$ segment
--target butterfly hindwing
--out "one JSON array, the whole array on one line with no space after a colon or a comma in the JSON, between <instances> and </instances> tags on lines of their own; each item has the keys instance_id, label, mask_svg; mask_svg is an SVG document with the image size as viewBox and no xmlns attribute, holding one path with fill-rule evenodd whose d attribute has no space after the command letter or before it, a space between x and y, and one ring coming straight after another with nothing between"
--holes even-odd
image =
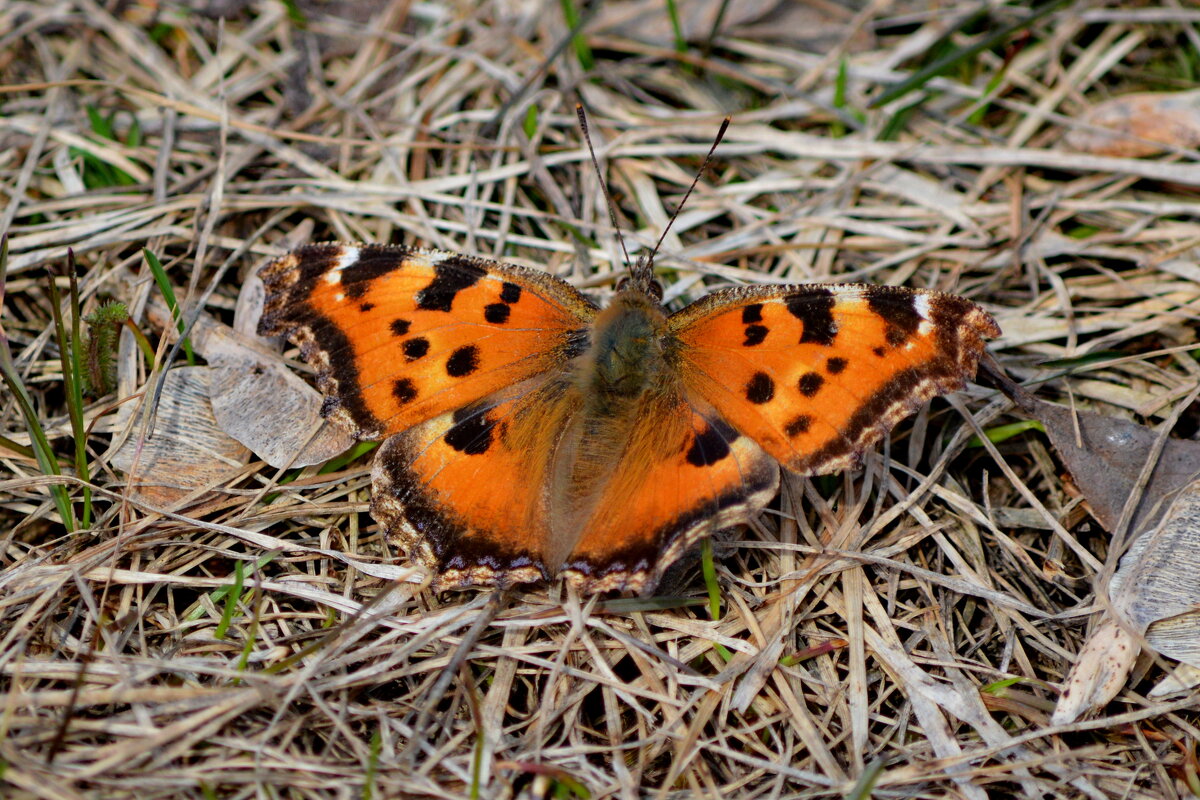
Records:
<instances>
[{"instance_id":1,"label":"butterfly hindwing","mask_svg":"<svg viewBox=\"0 0 1200 800\"><path fill-rule=\"evenodd\" d=\"M933 396L962 387L966 378L973 375L986 338L1000 334L997 325L981 308L962 298L937 292L876 286L814 285L735 288L716 292L670 316L669 325L680 343L681 373L688 390L712 405L734 427L757 442L788 469L801 474L818 474L852 467L864 449L878 441L892 426Z\"/></svg>"},{"instance_id":2,"label":"butterfly hindwing","mask_svg":"<svg viewBox=\"0 0 1200 800\"><path fill-rule=\"evenodd\" d=\"M570 547L556 543L550 525L548 488L561 432L568 429L580 405L580 395L554 377L538 377L472 404L434 418L386 440L374 462L371 512L395 543L432 570L435 590L477 584L505 586L539 580L553 575L559 565L554 554Z\"/></svg>"},{"instance_id":3,"label":"butterfly hindwing","mask_svg":"<svg viewBox=\"0 0 1200 800\"><path fill-rule=\"evenodd\" d=\"M306 246L268 264L261 272L269 297L259 327L260 335L286 335L301 346L304 357L317 368L319 386L326 395L325 414L346 424L360 439L377 438L399 432L439 415L458 409L538 374L558 368L586 346L587 326L597 310L593 304L564 282L538 271L458 254L387 245L322 244Z\"/></svg>"},{"instance_id":4,"label":"butterfly hindwing","mask_svg":"<svg viewBox=\"0 0 1200 800\"><path fill-rule=\"evenodd\" d=\"M630 430L624 450L607 476L601 476L589 516L579 527L578 538L562 570L565 577L586 594L613 590L643 592L653 589L665 570L702 536L745 521L769 502L778 488L779 466L751 439L741 435L711 408L692 405L680 394L666 394L645 408Z\"/></svg>"}]
</instances>

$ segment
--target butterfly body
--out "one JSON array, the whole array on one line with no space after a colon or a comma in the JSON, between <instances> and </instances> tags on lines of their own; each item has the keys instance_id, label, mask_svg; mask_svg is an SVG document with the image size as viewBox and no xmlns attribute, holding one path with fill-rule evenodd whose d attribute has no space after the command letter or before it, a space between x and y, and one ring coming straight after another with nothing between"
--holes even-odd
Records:
<instances>
[{"instance_id":1,"label":"butterfly body","mask_svg":"<svg viewBox=\"0 0 1200 800\"><path fill-rule=\"evenodd\" d=\"M971 302L941 293L865 286L763 286L719 291L671 315L661 306L647 271L639 271L603 310L563 281L536 270L456 254L394 246L331 244L305 247L264 267L267 301L259 333L288 335L317 369L328 415L364 438L386 438L373 467L372 514L396 542L433 572L435 588L526 583L560 574L586 592L651 590L668 565L703 535L744 520L767 504L778 488L780 464L803 475L848 468L898 420L935 394L958 388L973 371L985 338L999 333L992 319Z\"/></svg>"},{"instance_id":2,"label":"butterfly body","mask_svg":"<svg viewBox=\"0 0 1200 800\"><path fill-rule=\"evenodd\" d=\"M619 414L635 405L642 395L662 389L664 383L670 383L672 350L665 312L657 303L639 290L628 290L617 295L609 306L598 314L594 323L593 342L585 360L579 368L591 412L607 415Z\"/></svg>"}]
</instances>

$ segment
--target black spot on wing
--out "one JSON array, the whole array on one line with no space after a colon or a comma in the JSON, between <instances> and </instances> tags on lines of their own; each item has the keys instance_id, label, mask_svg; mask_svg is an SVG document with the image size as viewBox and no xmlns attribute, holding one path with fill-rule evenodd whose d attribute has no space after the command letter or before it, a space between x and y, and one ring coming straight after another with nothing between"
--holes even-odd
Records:
<instances>
[{"instance_id":1,"label":"black spot on wing","mask_svg":"<svg viewBox=\"0 0 1200 800\"><path fill-rule=\"evenodd\" d=\"M751 347L762 343L770 330L765 326L757 324L750 324L745 329L745 339L742 344L744 347Z\"/></svg>"},{"instance_id":2,"label":"black spot on wing","mask_svg":"<svg viewBox=\"0 0 1200 800\"><path fill-rule=\"evenodd\" d=\"M507 304L514 304L518 302L521 296L521 286L510 282L503 282L500 296L500 302Z\"/></svg>"},{"instance_id":3,"label":"black spot on wing","mask_svg":"<svg viewBox=\"0 0 1200 800\"><path fill-rule=\"evenodd\" d=\"M478 369L478 348L474 345L465 345L453 351L446 364L446 373L452 377L465 377Z\"/></svg>"},{"instance_id":4,"label":"black spot on wing","mask_svg":"<svg viewBox=\"0 0 1200 800\"><path fill-rule=\"evenodd\" d=\"M819 392L825 381L823 377L818 373L814 372L809 372L801 376L798 382L798 388L801 394L809 398L813 397Z\"/></svg>"},{"instance_id":5,"label":"black spot on wing","mask_svg":"<svg viewBox=\"0 0 1200 800\"><path fill-rule=\"evenodd\" d=\"M361 304L359 308L361 312L366 313L374 309L375 305L373 303L365 302Z\"/></svg>"},{"instance_id":6,"label":"black spot on wing","mask_svg":"<svg viewBox=\"0 0 1200 800\"><path fill-rule=\"evenodd\" d=\"M417 307L423 310L449 312L458 293L474 285L486 275L485 270L465 257L451 256L435 264L434 268L435 276L429 285L417 293Z\"/></svg>"},{"instance_id":7,"label":"black spot on wing","mask_svg":"<svg viewBox=\"0 0 1200 800\"><path fill-rule=\"evenodd\" d=\"M511 312L510 305L503 303L494 303L486 306L484 315L487 322L498 325L505 324L508 320Z\"/></svg>"},{"instance_id":8,"label":"black spot on wing","mask_svg":"<svg viewBox=\"0 0 1200 800\"><path fill-rule=\"evenodd\" d=\"M799 343L809 343L827 346L832 345L836 337L837 332L832 313L836 300L832 292L823 288L815 288L786 297L785 304L789 312L803 323L803 330Z\"/></svg>"},{"instance_id":9,"label":"black spot on wing","mask_svg":"<svg viewBox=\"0 0 1200 800\"><path fill-rule=\"evenodd\" d=\"M706 426L703 431L695 435L686 455L687 462L694 466L707 466L717 463L730 455L730 444L739 437L737 431L720 418L705 420Z\"/></svg>"},{"instance_id":10,"label":"black spot on wing","mask_svg":"<svg viewBox=\"0 0 1200 800\"><path fill-rule=\"evenodd\" d=\"M870 309L885 321L885 338L889 346L895 347L900 345L916 334L922 319L915 306L916 293L891 287L870 287L864 294Z\"/></svg>"},{"instance_id":11,"label":"black spot on wing","mask_svg":"<svg viewBox=\"0 0 1200 800\"><path fill-rule=\"evenodd\" d=\"M414 361L419 359L426 355L430 348L430 343L425 337L416 337L405 341L402 347L403 352L407 361Z\"/></svg>"},{"instance_id":12,"label":"black spot on wing","mask_svg":"<svg viewBox=\"0 0 1200 800\"><path fill-rule=\"evenodd\" d=\"M496 423L487 416L490 409L479 409L474 406L456 410L453 415L454 425L444 434L443 439L451 448L468 455L479 455L487 452L492 445L493 433Z\"/></svg>"},{"instance_id":13,"label":"black spot on wing","mask_svg":"<svg viewBox=\"0 0 1200 800\"><path fill-rule=\"evenodd\" d=\"M775 385L770 376L763 372L756 372L745 387L745 397L754 404L764 404L773 399L775 392Z\"/></svg>"},{"instance_id":14,"label":"black spot on wing","mask_svg":"<svg viewBox=\"0 0 1200 800\"><path fill-rule=\"evenodd\" d=\"M396 319L391 322L390 327L393 334L397 336L403 336L407 334L411 326L411 322L409 320L401 319Z\"/></svg>"},{"instance_id":15,"label":"black spot on wing","mask_svg":"<svg viewBox=\"0 0 1200 800\"><path fill-rule=\"evenodd\" d=\"M835 375L839 374L845 369L848 364L847 359L839 357L830 357L826 363L826 369L830 375Z\"/></svg>"},{"instance_id":16,"label":"black spot on wing","mask_svg":"<svg viewBox=\"0 0 1200 800\"><path fill-rule=\"evenodd\" d=\"M744 306L742 310L742 322L747 325L755 323L760 323L762 320L762 314L763 304L757 303Z\"/></svg>"},{"instance_id":17,"label":"black spot on wing","mask_svg":"<svg viewBox=\"0 0 1200 800\"><path fill-rule=\"evenodd\" d=\"M393 394L401 404L406 404L417 398L418 392L412 380L407 378L396 380L393 386Z\"/></svg>"},{"instance_id":18,"label":"black spot on wing","mask_svg":"<svg viewBox=\"0 0 1200 800\"><path fill-rule=\"evenodd\" d=\"M812 420L811 416L805 414L801 414L792 419L785 427L786 434L790 437L794 437L799 435L808 431L811 425Z\"/></svg>"},{"instance_id":19,"label":"black spot on wing","mask_svg":"<svg viewBox=\"0 0 1200 800\"><path fill-rule=\"evenodd\" d=\"M358 258L354 263L340 271L340 283L346 295L357 300L364 296L371 283L384 275L400 269L408 252L393 249L367 246L358 248Z\"/></svg>"}]
</instances>

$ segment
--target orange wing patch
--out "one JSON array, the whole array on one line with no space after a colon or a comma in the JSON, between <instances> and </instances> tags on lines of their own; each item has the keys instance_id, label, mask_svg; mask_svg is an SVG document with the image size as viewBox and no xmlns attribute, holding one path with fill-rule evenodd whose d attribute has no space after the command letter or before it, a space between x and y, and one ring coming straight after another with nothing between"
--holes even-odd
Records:
<instances>
[{"instance_id":1,"label":"orange wing patch","mask_svg":"<svg viewBox=\"0 0 1200 800\"><path fill-rule=\"evenodd\" d=\"M974 374L986 337L1000 334L995 322L977 306L961 298L936 292L854 285L739 288L717 292L673 315L668 322L680 341L683 380L689 391L713 405L724 418L791 470L803 474L817 474L849 468L898 421L937 394L963 387L964 379Z\"/></svg>"},{"instance_id":2,"label":"orange wing patch","mask_svg":"<svg viewBox=\"0 0 1200 800\"><path fill-rule=\"evenodd\" d=\"M561 432L567 430L582 401L580 395L559 379L542 378L514 387L498 398L491 398L437 417L387 440L374 460L371 512L394 541L433 572L435 590L477 584L505 586L544 579L554 574L568 545L555 544L550 528L547 487Z\"/></svg>"},{"instance_id":3,"label":"orange wing patch","mask_svg":"<svg viewBox=\"0 0 1200 800\"><path fill-rule=\"evenodd\" d=\"M261 272L269 297L258 331L263 335L287 335L300 346L304 357L317 368L320 387L327 397L323 413L346 424L361 439L387 436L473 402L567 362L586 346L588 325L597 308L567 284L538 271L467 256L395 246L331 244L306 246L265 266Z\"/></svg>"}]
</instances>

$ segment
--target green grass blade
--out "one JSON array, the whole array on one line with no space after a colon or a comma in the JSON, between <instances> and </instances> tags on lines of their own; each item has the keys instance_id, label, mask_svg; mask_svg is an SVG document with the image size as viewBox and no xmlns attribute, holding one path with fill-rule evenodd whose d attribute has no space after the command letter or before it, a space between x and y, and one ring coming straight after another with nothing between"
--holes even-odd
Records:
<instances>
[{"instance_id":1,"label":"green grass blade","mask_svg":"<svg viewBox=\"0 0 1200 800\"><path fill-rule=\"evenodd\" d=\"M16 401L30 433L33 451L40 470L46 475L62 475L59 464L12 358L5 329L0 324L0 375ZM72 506L65 486L55 485L50 487L51 496L64 526L68 532L73 532L77 527ZM3 307L4 288L6 284L8 256L8 238L0 236L0 311Z\"/></svg>"},{"instance_id":2,"label":"green grass blade","mask_svg":"<svg viewBox=\"0 0 1200 800\"><path fill-rule=\"evenodd\" d=\"M242 598L242 592L244 584L244 564L243 560L236 560L235 565L234 583L226 595L222 616L214 632L214 637L219 640L223 640L227 633L238 605Z\"/></svg>"},{"instance_id":3,"label":"green grass blade","mask_svg":"<svg viewBox=\"0 0 1200 800\"><path fill-rule=\"evenodd\" d=\"M179 305L164 268L156 255L147 248L143 248L143 256L156 281L163 296L167 303L180 335L183 336L186 328ZM184 337L182 344L189 366L195 366L195 358L189 339Z\"/></svg>"},{"instance_id":4,"label":"green grass blade","mask_svg":"<svg viewBox=\"0 0 1200 800\"><path fill-rule=\"evenodd\" d=\"M922 87L931 80L964 61L1003 42L1015 34L1027 28L1065 4L1068 0L1051 0L1039 6L1035 6L1027 16L980 37L973 43L953 50L942 57L935 60L907 78L884 92L870 104L872 108L880 107ZM945 39L958 31L957 30L947 32ZM973 17L963 24L977 18Z\"/></svg>"},{"instance_id":5,"label":"green grass blade","mask_svg":"<svg viewBox=\"0 0 1200 800\"><path fill-rule=\"evenodd\" d=\"M572 38L572 45L580 64L585 71L591 71L595 65L595 60L589 46L581 33L575 32ZM572 0L560 0L565 20L569 29L576 30L580 27L581 19L578 9Z\"/></svg>"}]
</instances>

